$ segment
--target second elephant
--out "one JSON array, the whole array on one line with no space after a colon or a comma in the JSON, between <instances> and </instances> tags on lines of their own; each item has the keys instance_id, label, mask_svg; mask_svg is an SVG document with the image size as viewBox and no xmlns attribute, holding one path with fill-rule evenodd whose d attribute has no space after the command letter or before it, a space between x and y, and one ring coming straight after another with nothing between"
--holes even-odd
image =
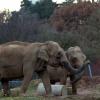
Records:
<instances>
[{"instance_id":1,"label":"second elephant","mask_svg":"<svg viewBox=\"0 0 100 100\"><path fill-rule=\"evenodd\" d=\"M64 69L62 65L62 67L55 68L51 66L48 66L47 68L50 78L50 80L51 84L55 84L57 82L61 82L59 83L65 85L66 83L67 76L68 78L69 76L72 83L72 93L75 94L77 93L76 83L82 76L84 72L83 70L81 73L80 73L76 75L71 73L67 70ZM77 69L78 68L81 66L86 65L85 63L86 57L85 55L80 48L81 47L76 46L74 47L67 48L69 49L65 52L67 57L70 62L70 63L73 67ZM72 81L75 80L76 77L76 81Z\"/></svg>"}]
</instances>

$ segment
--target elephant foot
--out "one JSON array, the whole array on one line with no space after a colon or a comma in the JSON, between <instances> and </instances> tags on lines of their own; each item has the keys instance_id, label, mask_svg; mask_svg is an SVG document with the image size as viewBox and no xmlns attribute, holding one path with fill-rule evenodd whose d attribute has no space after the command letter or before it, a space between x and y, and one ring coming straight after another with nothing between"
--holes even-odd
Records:
<instances>
[{"instance_id":1,"label":"elephant foot","mask_svg":"<svg viewBox=\"0 0 100 100\"><path fill-rule=\"evenodd\" d=\"M47 97L51 97L55 95L51 94L46 94L43 96Z\"/></svg>"},{"instance_id":2,"label":"elephant foot","mask_svg":"<svg viewBox=\"0 0 100 100\"><path fill-rule=\"evenodd\" d=\"M6 97L10 96L10 94L3 94L4 97Z\"/></svg>"},{"instance_id":3,"label":"elephant foot","mask_svg":"<svg viewBox=\"0 0 100 100\"><path fill-rule=\"evenodd\" d=\"M3 96L7 97L10 96L10 90L8 91L3 90Z\"/></svg>"},{"instance_id":4,"label":"elephant foot","mask_svg":"<svg viewBox=\"0 0 100 100\"><path fill-rule=\"evenodd\" d=\"M8 80L2 79L1 82L3 89L3 96L9 96L10 95L9 82Z\"/></svg>"}]
</instances>

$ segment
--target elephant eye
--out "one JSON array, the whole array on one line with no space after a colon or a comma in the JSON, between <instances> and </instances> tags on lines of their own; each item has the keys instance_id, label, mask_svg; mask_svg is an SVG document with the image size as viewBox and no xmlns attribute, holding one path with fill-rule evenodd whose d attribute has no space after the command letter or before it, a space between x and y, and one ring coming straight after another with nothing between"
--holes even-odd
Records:
<instances>
[{"instance_id":1,"label":"elephant eye","mask_svg":"<svg viewBox=\"0 0 100 100\"><path fill-rule=\"evenodd\" d=\"M58 52L56 58L59 59L61 58L61 52Z\"/></svg>"}]
</instances>

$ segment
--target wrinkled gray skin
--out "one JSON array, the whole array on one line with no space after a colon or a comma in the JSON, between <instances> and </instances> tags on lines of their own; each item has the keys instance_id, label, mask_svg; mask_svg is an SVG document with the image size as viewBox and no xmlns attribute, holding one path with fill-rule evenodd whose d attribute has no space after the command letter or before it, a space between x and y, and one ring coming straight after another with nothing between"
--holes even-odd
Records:
<instances>
[{"instance_id":1,"label":"wrinkled gray skin","mask_svg":"<svg viewBox=\"0 0 100 100\"><path fill-rule=\"evenodd\" d=\"M16 41L12 41L14 42L10 42L0 45L0 79L2 83L4 90L4 95L8 95L8 81L10 80L23 78L23 80L20 91L20 94L24 96L30 82L32 78L33 72L37 72L38 76L39 75L43 82L44 86L46 90L46 94L49 95L51 95L51 90L50 81L47 69L47 65L49 65L55 67L55 68L59 66L63 65L65 69L71 71L69 72L75 74L81 72L83 69L83 67L82 67L78 69L77 70L72 67L68 61L64 51L57 42L50 41L43 43L31 43Z\"/></svg>"},{"instance_id":2,"label":"wrinkled gray skin","mask_svg":"<svg viewBox=\"0 0 100 100\"><path fill-rule=\"evenodd\" d=\"M60 66L57 68L51 67L53 66L49 66L47 67L50 78L50 80L51 84L55 84L57 82L61 82L59 83L65 85L66 84L66 80L68 76L69 76L72 83L72 93L75 94L77 93L76 82L81 79L82 76L84 72L84 70L81 72L80 72L77 74L70 73L67 69L66 71L64 67L60 67ZM75 68L79 68L80 66L84 66L85 68L86 63L85 65L86 56L85 55L80 48L81 47L76 46L74 47L67 48L69 49L65 52L68 59L71 65Z\"/></svg>"}]
</instances>

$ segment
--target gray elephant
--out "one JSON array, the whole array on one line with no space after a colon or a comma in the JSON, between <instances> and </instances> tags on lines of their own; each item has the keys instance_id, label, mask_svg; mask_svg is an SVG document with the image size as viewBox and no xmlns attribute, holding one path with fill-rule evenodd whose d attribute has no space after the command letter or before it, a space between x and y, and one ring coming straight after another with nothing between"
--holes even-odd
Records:
<instances>
[{"instance_id":1,"label":"gray elephant","mask_svg":"<svg viewBox=\"0 0 100 100\"><path fill-rule=\"evenodd\" d=\"M82 76L84 72L84 70L80 73L76 74L70 73L69 70L64 70L66 69L62 66L61 68L60 66L56 68L55 68L52 66L48 66L47 68L50 78L50 80L51 84L55 84L56 82L60 82L60 84L66 85L66 80L68 76L69 76L72 83L72 93L75 94L77 93L76 82L80 79L81 79ZM81 47L76 46L74 47L67 48L69 49L65 52L68 59L73 68L77 68L76 69L80 67L81 66L86 66L87 63L85 63L86 57L85 55L80 48Z\"/></svg>"},{"instance_id":2,"label":"gray elephant","mask_svg":"<svg viewBox=\"0 0 100 100\"><path fill-rule=\"evenodd\" d=\"M15 42L11 42L0 45L0 79L2 83L4 90L4 95L8 95L8 91L7 93L8 87L8 81L10 80L23 78L23 80L20 91L21 95L25 95L25 93L32 78L33 72L35 72L39 75L43 82L44 86L46 90L46 94L49 95L51 95L51 88L49 76L47 69L47 65L49 65L55 67L62 66L71 73L76 74L81 72L85 69L82 67L76 69L72 67L67 59L67 58L64 51L60 46L58 43L52 41L48 41L43 43L28 43L17 41L13 41Z\"/></svg>"}]
</instances>

